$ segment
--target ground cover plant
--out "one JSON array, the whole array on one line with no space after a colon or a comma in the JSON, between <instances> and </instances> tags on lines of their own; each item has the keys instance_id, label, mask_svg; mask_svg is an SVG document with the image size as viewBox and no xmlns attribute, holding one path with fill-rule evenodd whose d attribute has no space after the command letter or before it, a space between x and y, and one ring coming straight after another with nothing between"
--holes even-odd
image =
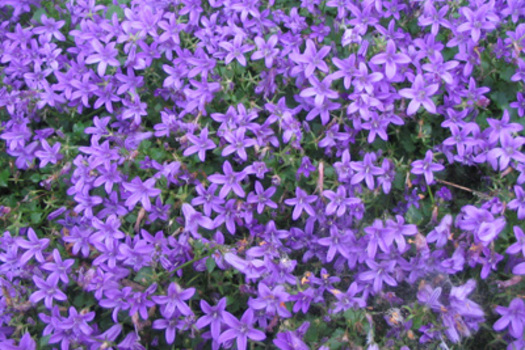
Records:
<instances>
[{"instance_id":1,"label":"ground cover plant","mask_svg":"<svg viewBox=\"0 0 525 350\"><path fill-rule=\"evenodd\" d=\"M0 0L0 348L10 350L57 349L466 349L525 349L524 275L525 271L525 162L523 129L525 109L525 0L456 1L340 0Z\"/></svg>"}]
</instances>

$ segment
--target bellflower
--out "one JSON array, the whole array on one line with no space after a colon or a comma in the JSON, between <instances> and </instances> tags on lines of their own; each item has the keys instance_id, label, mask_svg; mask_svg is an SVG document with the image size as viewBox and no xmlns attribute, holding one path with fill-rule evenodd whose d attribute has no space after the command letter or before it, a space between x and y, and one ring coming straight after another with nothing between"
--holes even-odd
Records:
<instances>
[{"instance_id":1,"label":"bellflower","mask_svg":"<svg viewBox=\"0 0 525 350\"><path fill-rule=\"evenodd\" d=\"M93 64L98 63L97 72L100 76L104 76L108 65L114 67L120 66L120 63L116 57L118 56L118 51L115 47L117 42L111 42L105 46L96 39L91 41L92 48L96 52L86 57L86 64Z\"/></svg>"},{"instance_id":2,"label":"bellflower","mask_svg":"<svg viewBox=\"0 0 525 350\"><path fill-rule=\"evenodd\" d=\"M306 78L312 77L316 69L326 73L330 72L328 66L323 59L329 54L330 50L330 46L323 46L318 52L315 45L315 44L312 40L308 39L306 41L306 49L302 55L290 55L290 58L296 62L304 64L306 66L304 72Z\"/></svg>"},{"instance_id":3,"label":"bellflower","mask_svg":"<svg viewBox=\"0 0 525 350\"><path fill-rule=\"evenodd\" d=\"M224 312L224 322L228 328L228 329L221 334L219 338L219 342L222 343L235 339L238 350L246 350L248 338L257 341L265 340L266 336L262 331L258 330L253 327L254 319L254 311L249 307L244 313L240 320L228 312Z\"/></svg>"},{"instance_id":4,"label":"bellflower","mask_svg":"<svg viewBox=\"0 0 525 350\"><path fill-rule=\"evenodd\" d=\"M162 306L162 308L167 316L170 317L178 310L182 315L187 316L192 315L193 313L189 306L184 302L191 298L195 293L196 289L194 288L183 289L180 285L172 281L167 289L167 296L153 296L152 299L155 303Z\"/></svg>"},{"instance_id":5,"label":"bellflower","mask_svg":"<svg viewBox=\"0 0 525 350\"><path fill-rule=\"evenodd\" d=\"M185 149L183 153L184 156L188 156L197 153L200 160L203 162L205 161L205 155L206 151L211 150L216 148L216 144L208 138L208 128L206 127L201 130L199 138L191 134L186 135L188 139L193 145Z\"/></svg>"},{"instance_id":6,"label":"bellflower","mask_svg":"<svg viewBox=\"0 0 525 350\"><path fill-rule=\"evenodd\" d=\"M350 165L351 169L355 171L355 173L352 177L351 182L353 184L357 184L365 180L367 187L372 191L375 187L374 176L383 175L385 170L373 164L376 159L375 153L366 153L362 162L351 162Z\"/></svg>"},{"instance_id":7,"label":"bellflower","mask_svg":"<svg viewBox=\"0 0 525 350\"><path fill-rule=\"evenodd\" d=\"M419 160L412 162L412 168L411 173L418 175L424 175L426 181L428 185L432 184L434 180L433 173L444 170L444 166L436 163L432 163L433 158L433 154L431 150L427 150L424 160Z\"/></svg>"},{"instance_id":8,"label":"bellflower","mask_svg":"<svg viewBox=\"0 0 525 350\"><path fill-rule=\"evenodd\" d=\"M210 306L203 298L200 302L201 309L206 314L198 319L195 325L199 330L209 325L211 330L211 334L213 338L218 341L220 334L221 326L224 322L223 317L223 313L225 313L227 300L225 298L221 298L215 307Z\"/></svg>"},{"instance_id":9,"label":"bellflower","mask_svg":"<svg viewBox=\"0 0 525 350\"><path fill-rule=\"evenodd\" d=\"M495 311L502 317L494 323L493 328L497 331L501 331L508 327L510 333L513 337L517 339L522 338L524 330L525 322L524 324L525 316L525 305L522 299L518 298L514 298L510 303L508 308L501 306L496 306Z\"/></svg>"},{"instance_id":10,"label":"bellflower","mask_svg":"<svg viewBox=\"0 0 525 350\"><path fill-rule=\"evenodd\" d=\"M33 281L38 289L38 290L32 293L29 299L33 304L37 303L44 298L44 303L47 309L51 309L53 306L53 300L63 301L67 301L67 296L58 286L58 275L51 275L45 280L37 276L33 276Z\"/></svg>"},{"instance_id":11,"label":"bellflower","mask_svg":"<svg viewBox=\"0 0 525 350\"><path fill-rule=\"evenodd\" d=\"M140 201L146 211L151 210L151 202L149 197L155 197L161 194L161 190L154 187L157 179L151 178L143 182L139 177L135 177L131 182L127 182L122 184L123 188L131 193L124 204L130 209L131 209Z\"/></svg>"},{"instance_id":12,"label":"bellflower","mask_svg":"<svg viewBox=\"0 0 525 350\"><path fill-rule=\"evenodd\" d=\"M40 142L43 149L35 152L35 156L40 159L40 168L45 167L48 163L55 164L64 157L59 153L61 145L59 142L55 142L55 144L51 147L45 139Z\"/></svg>"},{"instance_id":13,"label":"bellflower","mask_svg":"<svg viewBox=\"0 0 525 350\"><path fill-rule=\"evenodd\" d=\"M303 190L299 187L296 187L295 191L296 197L291 199L287 199L284 201L285 205L294 206L292 218L293 220L297 220L300 216L304 209L308 214L313 216L316 215L314 210L311 204L317 200L317 195L309 195Z\"/></svg>"},{"instance_id":14,"label":"bellflower","mask_svg":"<svg viewBox=\"0 0 525 350\"><path fill-rule=\"evenodd\" d=\"M223 165L223 171L224 175L214 174L208 177L209 181L213 183L222 185L219 194L220 198L226 198L229 193L233 190L234 193L240 197L244 197L245 193L240 183L247 175L245 171L238 172L234 172L232 167L229 161L225 161Z\"/></svg>"},{"instance_id":15,"label":"bellflower","mask_svg":"<svg viewBox=\"0 0 525 350\"><path fill-rule=\"evenodd\" d=\"M338 93L335 91L330 89L331 84L334 79L331 75L324 77L322 81L320 81L314 76L309 76L309 81L312 86L301 91L300 96L303 97L309 97L313 96L315 99L315 106L321 106L326 100L324 99L335 99L339 97Z\"/></svg>"},{"instance_id":16,"label":"bellflower","mask_svg":"<svg viewBox=\"0 0 525 350\"><path fill-rule=\"evenodd\" d=\"M21 248L27 250L22 255L20 259L21 264L25 264L30 261L34 256L38 262L43 263L45 260L43 255L43 251L49 246L50 240L46 238L39 239L36 234L32 228L27 228L27 235L28 241L20 237L17 238L16 241L17 246Z\"/></svg>"},{"instance_id":17,"label":"bellflower","mask_svg":"<svg viewBox=\"0 0 525 350\"><path fill-rule=\"evenodd\" d=\"M227 51L227 54L225 58L225 63L228 64L235 59L243 66L246 66L246 58L244 57L244 53L254 50L254 46L247 44L243 45L243 35L238 34L234 36L233 42L224 41L219 43L220 47Z\"/></svg>"},{"instance_id":18,"label":"bellflower","mask_svg":"<svg viewBox=\"0 0 525 350\"><path fill-rule=\"evenodd\" d=\"M257 204L257 213L262 214L265 206L275 209L277 209L277 204L270 199L274 195L276 188L272 186L265 190L260 182L256 180L255 187L255 192L249 192L247 199L247 203Z\"/></svg>"},{"instance_id":19,"label":"bellflower","mask_svg":"<svg viewBox=\"0 0 525 350\"><path fill-rule=\"evenodd\" d=\"M258 50L251 55L251 59L254 60L264 59L266 68L270 69L273 65L274 60L277 56L279 54L280 50L276 48L279 39L277 35L271 35L266 42L262 37L254 37L254 41L257 46Z\"/></svg>"},{"instance_id":20,"label":"bellflower","mask_svg":"<svg viewBox=\"0 0 525 350\"><path fill-rule=\"evenodd\" d=\"M55 262L49 262L42 264L41 268L51 272L50 276L55 276L63 282L67 284L69 280L68 274L71 267L74 265L75 261L71 259L62 260L62 259L58 250L54 248L53 253L53 258Z\"/></svg>"},{"instance_id":21,"label":"bellflower","mask_svg":"<svg viewBox=\"0 0 525 350\"><path fill-rule=\"evenodd\" d=\"M370 62L377 65L385 65L385 74L388 79L393 79L397 72L397 64L407 64L411 62L411 59L406 54L400 53L396 53L396 46L394 40L389 40L387 43L385 52L376 55L371 58Z\"/></svg>"},{"instance_id":22,"label":"bellflower","mask_svg":"<svg viewBox=\"0 0 525 350\"><path fill-rule=\"evenodd\" d=\"M427 84L421 74L418 74L415 79L411 88L407 88L399 90L399 95L405 98L411 99L407 109L407 114L411 115L415 114L422 104L429 113L436 114L436 107L434 103L430 97L436 93L439 88L439 84Z\"/></svg>"}]
</instances>

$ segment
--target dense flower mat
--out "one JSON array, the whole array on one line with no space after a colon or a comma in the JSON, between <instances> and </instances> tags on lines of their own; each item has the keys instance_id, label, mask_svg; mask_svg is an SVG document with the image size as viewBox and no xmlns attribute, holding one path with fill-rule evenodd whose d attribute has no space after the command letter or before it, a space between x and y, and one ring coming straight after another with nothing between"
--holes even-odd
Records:
<instances>
[{"instance_id":1,"label":"dense flower mat","mask_svg":"<svg viewBox=\"0 0 525 350\"><path fill-rule=\"evenodd\" d=\"M326 0L0 0L0 227L0 349L284 349L525 349L524 275L525 271L525 162L523 129L525 68L525 0L456 1Z\"/></svg>"}]
</instances>

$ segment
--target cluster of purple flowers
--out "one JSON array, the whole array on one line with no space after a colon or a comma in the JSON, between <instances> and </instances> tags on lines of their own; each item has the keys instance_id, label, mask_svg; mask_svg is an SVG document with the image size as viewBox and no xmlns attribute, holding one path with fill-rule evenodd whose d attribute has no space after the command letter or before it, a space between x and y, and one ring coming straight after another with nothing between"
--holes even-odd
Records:
<instances>
[{"instance_id":1,"label":"cluster of purple flowers","mask_svg":"<svg viewBox=\"0 0 525 350\"><path fill-rule=\"evenodd\" d=\"M387 305L422 310L428 323L412 331L412 321L388 320L390 340L400 346L461 341L479 330L489 313L502 316L490 327L505 334L509 348L525 348L525 305L519 297L493 310L475 301L476 279L496 284L492 274L505 266L509 273L525 276L525 236L519 222L525 218L525 159L521 121L525 108L523 93L481 124L476 118L488 111L492 90L485 85L483 60L492 55L513 69L508 80L523 89L525 73L525 1L475 0L464 3L426 2L306 0L281 6L273 0L192 0L70 1L39 8L40 0L0 0L0 136L17 172L49 174L40 184L46 192L66 185L63 203L46 218L57 229L50 237L31 227L10 227L0 239L0 349L36 349L35 339L46 337L48 345L63 349L143 349L163 345L247 349L249 342L272 344L281 350L310 349L305 338L314 315L333 323L350 309L365 314L370 330L363 345L378 349L371 310ZM448 175L444 165L479 169L500 178L492 192L452 213L446 208L454 190L465 187L440 179ZM386 142L401 141L400 130L428 123L440 130L417 158L396 155ZM57 115L85 124L83 144L72 144L66 129L51 120ZM432 204L427 226L410 215L423 199ZM197 281L206 274L216 279L208 294ZM406 197L394 209L378 202L393 200L393 191ZM328 339L316 339L317 348L329 348ZM420 284L404 297L398 290ZM452 187L443 187L432 197L437 181ZM497 190L507 190L509 198L499 198ZM31 309L38 319L22 315ZM112 322L101 322L109 314Z\"/></svg>"}]
</instances>

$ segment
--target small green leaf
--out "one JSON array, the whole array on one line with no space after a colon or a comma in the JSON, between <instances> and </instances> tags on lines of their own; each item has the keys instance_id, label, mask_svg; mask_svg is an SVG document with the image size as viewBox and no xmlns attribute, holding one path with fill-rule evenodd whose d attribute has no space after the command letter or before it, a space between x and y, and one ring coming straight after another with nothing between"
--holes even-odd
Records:
<instances>
[{"instance_id":1,"label":"small green leaf","mask_svg":"<svg viewBox=\"0 0 525 350\"><path fill-rule=\"evenodd\" d=\"M41 23L41 18L43 14L46 14L46 12L45 8L42 7L40 8L34 12L33 17L32 15L32 20L37 21L39 23Z\"/></svg>"},{"instance_id":2,"label":"small green leaf","mask_svg":"<svg viewBox=\"0 0 525 350\"><path fill-rule=\"evenodd\" d=\"M207 271L210 273L215 269L216 265L216 263L214 259L210 257L208 257L205 264L206 264Z\"/></svg>"},{"instance_id":3,"label":"small green leaf","mask_svg":"<svg viewBox=\"0 0 525 350\"><path fill-rule=\"evenodd\" d=\"M134 281L144 285L150 285L154 282L153 273L153 269L150 267L142 267L144 268L140 269L134 279L133 278Z\"/></svg>"},{"instance_id":4,"label":"small green leaf","mask_svg":"<svg viewBox=\"0 0 525 350\"><path fill-rule=\"evenodd\" d=\"M10 171L9 168L6 168L0 172L0 187L7 187L8 185L8 179L10 175Z\"/></svg>"},{"instance_id":5,"label":"small green leaf","mask_svg":"<svg viewBox=\"0 0 525 350\"><path fill-rule=\"evenodd\" d=\"M113 15L113 13L116 13L118 18L121 19L125 18L124 17L124 13L123 9L119 6L114 5L110 5L108 8L108 10L106 16L107 19L111 19Z\"/></svg>"},{"instance_id":6,"label":"small green leaf","mask_svg":"<svg viewBox=\"0 0 525 350\"><path fill-rule=\"evenodd\" d=\"M418 225L419 224L423 221L423 217L420 210L414 206L410 206L410 207L407 212L406 215L408 222L411 223Z\"/></svg>"},{"instance_id":7,"label":"small green leaf","mask_svg":"<svg viewBox=\"0 0 525 350\"><path fill-rule=\"evenodd\" d=\"M48 336L44 336L40 338L39 343L39 347L41 348L47 346L49 342L50 336L51 335L46 335Z\"/></svg>"},{"instance_id":8,"label":"small green leaf","mask_svg":"<svg viewBox=\"0 0 525 350\"><path fill-rule=\"evenodd\" d=\"M34 212L30 214L31 221L33 224L37 224L40 223L42 215L42 213L40 212Z\"/></svg>"}]
</instances>

